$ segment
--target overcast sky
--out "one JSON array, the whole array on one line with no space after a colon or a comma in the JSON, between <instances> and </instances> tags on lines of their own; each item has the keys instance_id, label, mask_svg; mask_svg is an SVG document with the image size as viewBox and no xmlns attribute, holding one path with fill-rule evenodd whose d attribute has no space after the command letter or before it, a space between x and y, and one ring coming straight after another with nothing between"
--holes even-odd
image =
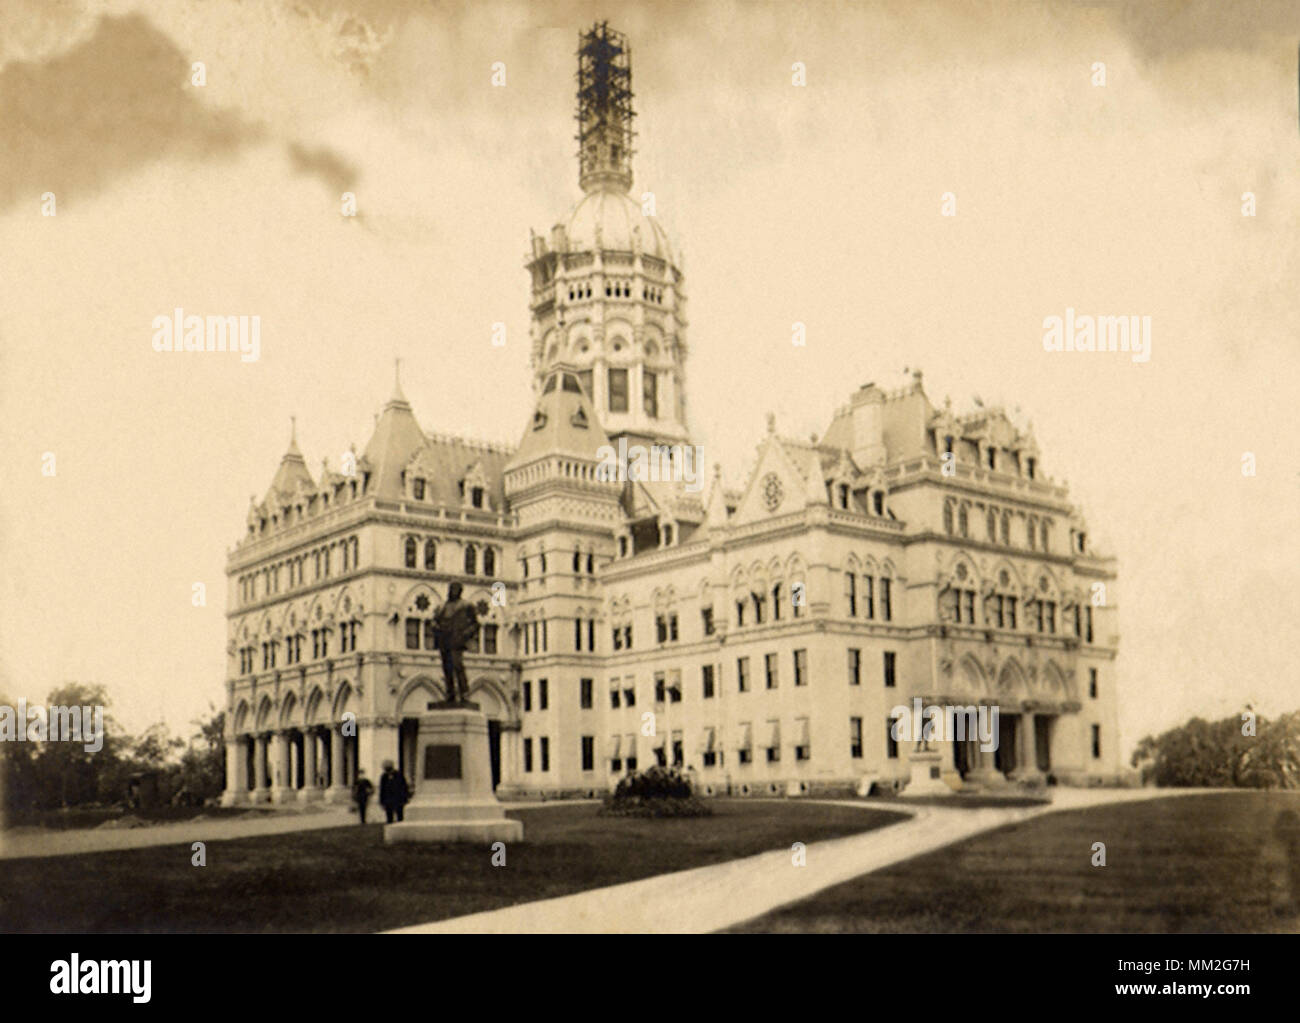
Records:
<instances>
[{"instance_id":1,"label":"overcast sky","mask_svg":"<svg viewBox=\"0 0 1300 1023\"><path fill-rule=\"evenodd\" d=\"M401 355L405 390L424 428L515 442L530 412L526 255L530 228L545 232L578 198L572 95L577 32L602 15L631 36L638 133L634 194L649 189L688 274L688 414L697 440L740 486L772 410L784 435L817 433L860 383L899 384L905 367L924 369L927 394L965 411L975 395L1035 424L1045 472L1069 483L1098 543L1119 556L1123 744L1194 714L1224 716L1249 701L1268 714L1300 705L1297 408L1300 404L1300 128L1297 123L1297 20L1278 5L812 4L428 4L340 0L173 3L8 0L0 9L0 390L4 438L0 692L37 700L64 680L106 683L128 728L165 716L176 730L224 695L225 552L241 535L250 494L263 495L288 441L291 414L311 471L367 438ZM151 320L172 311L261 316L262 359L153 352ZM1066 311L1152 317L1152 358L1043 351L1043 319ZM356 192L360 216L340 216L341 192ZM807 324L807 347L791 345L793 322ZM956 195L956 217L939 215L943 192ZM42 193L55 192L57 216L41 216ZM195 581L208 587L206 608L190 604ZM190 85L193 61L205 62L206 85ZM42 453L55 453L57 476L41 475ZM495 322L507 324L507 346L491 346ZM495 61L506 63L506 86L490 84ZM793 62L806 65L806 87L792 85ZM1256 457L1257 476L1242 476L1243 453ZM1246 191L1256 195L1256 216L1241 215Z\"/></svg>"}]
</instances>

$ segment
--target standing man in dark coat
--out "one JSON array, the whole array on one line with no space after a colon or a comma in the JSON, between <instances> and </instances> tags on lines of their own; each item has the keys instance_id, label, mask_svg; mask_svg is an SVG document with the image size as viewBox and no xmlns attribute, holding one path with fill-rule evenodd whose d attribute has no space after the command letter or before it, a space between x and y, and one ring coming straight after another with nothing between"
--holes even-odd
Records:
<instances>
[{"instance_id":1,"label":"standing man in dark coat","mask_svg":"<svg viewBox=\"0 0 1300 1023\"><path fill-rule=\"evenodd\" d=\"M356 774L356 779L353 786L353 797L359 812L360 824L364 825L366 821L366 812L369 800L374 790L373 784L366 778L362 769L358 768Z\"/></svg>"},{"instance_id":2,"label":"standing man in dark coat","mask_svg":"<svg viewBox=\"0 0 1300 1023\"><path fill-rule=\"evenodd\" d=\"M388 823L401 822L404 818L404 806L409 800L409 787L403 774L396 770L392 761L384 761L379 790L379 800L386 812Z\"/></svg>"},{"instance_id":3,"label":"standing man in dark coat","mask_svg":"<svg viewBox=\"0 0 1300 1023\"><path fill-rule=\"evenodd\" d=\"M448 703L458 703L467 700L468 688L464 665L464 651L476 637L479 629L478 612L474 605L461 599L462 587L458 581L449 585L448 599L435 617L435 629L443 666L444 684Z\"/></svg>"}]
</instances>

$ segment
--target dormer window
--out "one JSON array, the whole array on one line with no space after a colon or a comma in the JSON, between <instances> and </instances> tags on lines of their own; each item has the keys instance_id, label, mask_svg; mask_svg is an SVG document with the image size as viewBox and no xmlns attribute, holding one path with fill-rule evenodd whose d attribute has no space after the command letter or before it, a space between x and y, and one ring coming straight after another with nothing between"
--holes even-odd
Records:
<instances>
[{"instance_id":1,"label":"dormer window","mask_svg":"<svg viewBox=\"0 0 1300 1023\"><path fill-rule=\"evenodd\" d=\"M839 484L839 507L846 510L849 508L849 502L850 488L848 484Z\"/></svg>"},{"instance_id":2,"label":"dormer window","mask_svg":"<svg viewBox=\"0 0 1300 1023\"><path fill-rule=\"evenodd\" d=\"M992 470L996 469L996 448L990 447L987 451L987 458L988 468Z\"/></svg>"},{"instance_id":3,"label":"dormer window","mask_svg":"<svg viewBox=\"0 0 1300 1023\"><path fill-rule=\"evenodd\" d=\"M1036 459L1030 456L1026 461L1026 470L1028 478L1031 480L1035 479Z\"/></svg>"},{"instance_id":4,"label":"dormer window","mask_svg":"<svg viewBox=\"0 0 1300 1023\"><path fill-rule=\"evenodd\" d=\"M471 503L474 508L483 508L484 488L475 486L471 490Z\"/></svg>"},{"instance_id":5,"label":"dormer window","mask_svg":"<svg viewBox=\"0 0 1300 1023\"><path fill-rule=\"evenodd\" d=\"M884 495L883 491L877 490L872 493L872 505L874 514L880 516L884 516Z\"/></svg>"},{"instance_id":6,"label":"dormer window","mask_svg":"<svg viewBox=\"0 0 1300 1023\"><path fill-rule=\"evenodd\" d=\"M413 496L415 500L424 500L425 496L425 489L426 481L420 477L413 480L412 487Z\"/></svg>"},{"instance_id":7,"label":"dormer window","mask_svg":"<svg viewBox=\"0 0 1300 1023\"><path fill-rule=\"evenodd\" d=\"M954 439L951 435L947 435L944 437L945 453L952 454L953 450Z\"/></svg>"}]
</instances>

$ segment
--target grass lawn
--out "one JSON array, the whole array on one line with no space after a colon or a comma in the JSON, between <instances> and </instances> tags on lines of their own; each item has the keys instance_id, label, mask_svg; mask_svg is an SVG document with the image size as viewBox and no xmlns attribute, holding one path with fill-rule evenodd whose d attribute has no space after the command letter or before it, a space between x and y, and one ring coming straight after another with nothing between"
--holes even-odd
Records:
<instances>
[{"instance_id":1,"label":"grass lawn","mask_svg":"<svg viewBox=\"0 0 1300 1023\"><path fill-rule=\"evenodd\" d=\"M1127 933L1267 932L1300 930L1300 793L1244 791L1172 798L1057 813L999 829L835 887L732 929L738 932L1104 932ZM1105 843L1106 867L1091 866L1092 844Z\"/></svg>"},{"instance_id":2,"label":"grass lawn","mask_svg":"<svg viewBox=\"0 0 1300 1023\"><path fill-rule=\"evenodd\" d=\"M597 816L596 804L510 811L525 824L525 843L509 845L505 867L492 867L487 845L383 844L382 825L375 824L208 843L206 868L192 867L189 843L121 851L38 859L5 860L0 866L0 932L370 932L503 907L748 856L767 851L866 831L904 819L892 812L795 802L714 800L711 818L654 820Z\"/></svg>"}]
</instances>

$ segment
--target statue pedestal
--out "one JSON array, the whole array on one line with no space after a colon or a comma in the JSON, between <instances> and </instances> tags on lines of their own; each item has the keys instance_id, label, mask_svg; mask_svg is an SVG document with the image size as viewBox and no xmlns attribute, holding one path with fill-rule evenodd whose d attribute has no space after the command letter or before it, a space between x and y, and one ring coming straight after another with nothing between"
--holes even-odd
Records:
<instances>
[{"instance_id":1,"label":"statue pedestal","mask_svg":"<svg viewBox=\"0 0 1300 1023\"><path fill-rule=\"evenodd\" d=\"M923 795L951 795L955 791L953 785L944 777L943 764L943 753L938 750L918 750L911 753L909 763L911 773L909 782L903 793L908 796Z\"/></svg>"},{"instance_id":2,"label":"statue pedestal","mask_svg":"<svg viewBox=\"0 0 1300 1023\"><path fill-rule=\"evenodd\" d=\"M415 796L405 809L403 822L385 825L384 842L522 841L523 823L506 817L492 789L487 720L474 705L462 703L445 705L420 716L417 742L416 777L412 779Z\"/></svg>"}]
</instances>

